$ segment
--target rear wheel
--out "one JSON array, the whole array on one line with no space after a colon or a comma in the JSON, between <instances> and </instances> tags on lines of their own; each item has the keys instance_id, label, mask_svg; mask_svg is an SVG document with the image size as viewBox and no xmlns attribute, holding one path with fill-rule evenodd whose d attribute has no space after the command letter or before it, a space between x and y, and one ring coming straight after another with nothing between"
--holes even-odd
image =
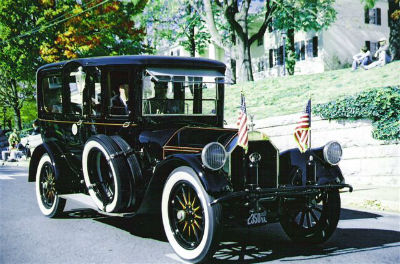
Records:
<instances>
[{"instance_id":1,"label":"rear wheel","mask_svg":"<svg viewBox=\"0 0 400 264\"><path fill-rule=\"evenodd\" d=\"M196 263L201 262L209 258L215 251L215 247L218 242L217 238L221 216L221 209L219 205L210 206L211 198L204 189L194 171L188 167L179 167L171 173L165 185L162 196L162 217L165 233L172 247L178 256L187 261Z\"/></svg>"},{"instance_id":2,"label":"rear wheel","mask_svg":"<svg viewBox=\"0 0 400 264\"><path fill-rule=\"evenodd\" d=\"M311 243L315 244L324 242L330 237L337 227L340 215L340 196L338 190L332 190L319 193L314 197L308 199L304 202L298 202L287 204L289 203L284 204L285 208L280 221L283 228L286 233L293 241L305 243Z\"/></svg>"},{"instance_id":3,"label":"rear wheel","mask_svg":"<svg viewBox=\"0 0 400 264\"><path fill-rule=\"evenodd\" d=\"M55 217L61 214L65 206L66 200L58 196L55 184L55 171L51 159L47 153L41 157L37 169L36 177L36 181L35 185L37 201L40 209L43 214L48 217Z\"/></svg>"}]
</instances>

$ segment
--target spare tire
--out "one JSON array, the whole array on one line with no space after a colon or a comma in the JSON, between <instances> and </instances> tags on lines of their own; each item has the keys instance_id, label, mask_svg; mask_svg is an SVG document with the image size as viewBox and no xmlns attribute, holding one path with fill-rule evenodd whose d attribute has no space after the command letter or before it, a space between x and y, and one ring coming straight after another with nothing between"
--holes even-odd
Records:
<instances>
[{"instance_id":1,"label":"spare tire","mask_svg":"<svg viewBox=\"0 0 400 264\"><path fill-rule=\"evenodd\" d=\"M100 210L110 213L123 212L127 208L130 201L130 180L127 171L129 171L123 152L119 151L118 145L109 137L105 135L99 134L89 138L84 147L82 158L82 163L84 179L90 195L93 200Z\"/></svg>"},{"instance_id":2,"label":"spare tire","mask_svg":"<svg viewBox=\"0 0 400 264\"><path fill-rule=\"evenodd\" d=\"M133 149L131 147L124 139L119 136L111 136L111 137L119 147L122 152L124 152L126 162L130 170L129 181L130 179L130 195L131 193L130 202L128 205L128 210L136 210L141 201L143 197L144 187L144 183L143 176L141 171L141 167Z\"/></svg>"}]
</instances>

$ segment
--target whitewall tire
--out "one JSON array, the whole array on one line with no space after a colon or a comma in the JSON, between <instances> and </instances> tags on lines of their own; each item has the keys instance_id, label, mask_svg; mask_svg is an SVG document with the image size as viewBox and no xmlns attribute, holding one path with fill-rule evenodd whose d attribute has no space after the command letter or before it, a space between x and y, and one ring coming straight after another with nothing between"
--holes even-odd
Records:
<instances>
[{"instance_id":1,"label":"whitewall tire","mask_svg":"<svg viewBox=\"0 0 400 264\"><path fill-rule=\"evenodd\" d=\"M162 219L165 232L170 244L178 256L184 260L195 263L204 261L212 255L218 242L218 234L221 215L220 216L221 209L219 204L213 206L209 205L212 199L204 189L200 181L194 171L189 167L182 166L176 169L172 172L167 180L163 190L161 207L162 213Z\"/></svg>"},{"instance_id":2,"label":"whitewall tire","mask_svg":"<svg viewBox=\"0 0 400 264\"><path fill-rule=\"evenodd\" d=\"M43 214L48 217L55 217L62 213L65 206L66 200L58 196L55 186L55 172L54 167L52 161L47 153L41 157L38 165L36 175L36 180L35 185L37 201L40 209Z\"/></svg>"},{"instance_id":3,"label":"whitewall tire","mask_svg":"<svg viewBox=\"0 0 400 264\"><path fill-rule=\"evenodd\" d=\"M131 198L131 194L129 178L129 170L124 156L116 155L118 151L118 147L114 141L109 137L104 135L97 135L90 138L85 145L82 156L82 165L85 184L91 197L99 209L105 212L111 213L123 211L127 208Z\"/></svg>"}]
</instances>

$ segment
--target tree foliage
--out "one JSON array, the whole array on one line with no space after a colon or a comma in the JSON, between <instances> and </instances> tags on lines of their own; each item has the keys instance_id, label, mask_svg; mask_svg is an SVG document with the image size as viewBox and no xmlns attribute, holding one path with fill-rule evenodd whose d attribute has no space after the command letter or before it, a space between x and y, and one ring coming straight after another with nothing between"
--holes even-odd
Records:
<instances>
[{"instance_id":1,"label":"tree foliage","mask_svg":"<svg viewBox=\"0 0 400 264\"><path fill-rule=\"evenodd\" d=\"M294 36L295 32L302 31L318 31L325 29L335 21L336 17L336 12L333 6L336 0L286 0L284 1L276 2L276 14L273 19L272 26L275 29L288 32L288 40L286 44L288 52L286 54L287 58L286 62L287 70L290 75L294 74L294 69L296 61L295 57Z\"/></svg>"},{"instance_id":2,"label":"tree foliage","mask_svg":"<svg viewBox=\"0 0 400 264\"><path fill-rule=\"evenodd\" d=\"M145 6L148 0L124 1L99 0L83 1L80 3L72 0L68 0L63 2L57 2L50 1L53 6L46 14L49 17L45 20L57 18L60 13L69 10L65 17L65 21L59 25L54 38L49 38L41 43L40 52L41 56L46 62L50 62L81 57L132 54L138 54L146 51L146 47L142 43L145 33L144 27L137 27L134 22L134 16L140 13Z\"/></svg>"},{"instance_id":3,"label":"tree foliage","mask_svg":"<svg viewBox=\"0 0 400 264\"><path fill-rule=\"evenodd\" d=\"M41 1L19 0L0 0L0 97L3 107L10 108L14 111L15 123L18 129L22 128L21 114L20 111L26 100L33 99L34 89L33 83L35 79L35 71L42 62L39 55L39 44L44 36L43 32L35 32L35 34L27 34L36 28L39 18L43 16L45 7Z\"/></svg>"},{"instance_id":4,"label":"tree foliage","mask_svg":"<svg viewBox=\"0 0 400 264\"><path fill-rule=\"evenodd\" d=\"M197 11L189 0L180 2L176 1L172 1L150 0L144 11L141 19L143 24L146 24L150 30L147 37L152 46L156 51L158 44L170 45L175 43L179 43L193 57L197 54L202 54L209 44L210 36L206 29L204 20L198 15Z\"/></svg>"},{"instance_id":5,"label":"tree foliage","mask_svg":"<svg viewBox=\"0 0 400 264\"><path fill-rule=\"evenodd\" d=\"M215 21L218 16L217 12L223 14L224 18L227 22L235 40L232 44L235 48L235 53L238 60L239 73L241 81L249 81L253 80L253 76L251 60L251 45L264 36L267 28L275 26L278 29L306 30L319 30L325 27L334 20L336 14L332 6L335 0L266 0L259 10L251 10L252 6L257 8L257 1L245 0L241 1L235 0L227 0L219 1L203 0L202 11L198 13L203 16L212 38L214 42L223 47L223 38L221 33L218 29Z\"/></svg>"}]
</instances>

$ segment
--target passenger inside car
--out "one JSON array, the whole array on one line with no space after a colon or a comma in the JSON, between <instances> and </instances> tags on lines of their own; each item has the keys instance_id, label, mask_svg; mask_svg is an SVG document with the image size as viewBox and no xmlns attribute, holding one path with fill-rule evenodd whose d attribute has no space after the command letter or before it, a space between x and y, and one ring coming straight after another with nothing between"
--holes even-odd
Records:
<instances>
[{"instance_id":1,"label":"passenger inside car","mask_svg":"<svg viewBox=\"0 0 400 264\"><path fill-rule=\"evenodd\" d=\"M129 85L124 83L120 83L117 87L115 94L111 99L111 114L118 115L127 115L129 114L128 105Z\"/></svg>"}]
</instances>

